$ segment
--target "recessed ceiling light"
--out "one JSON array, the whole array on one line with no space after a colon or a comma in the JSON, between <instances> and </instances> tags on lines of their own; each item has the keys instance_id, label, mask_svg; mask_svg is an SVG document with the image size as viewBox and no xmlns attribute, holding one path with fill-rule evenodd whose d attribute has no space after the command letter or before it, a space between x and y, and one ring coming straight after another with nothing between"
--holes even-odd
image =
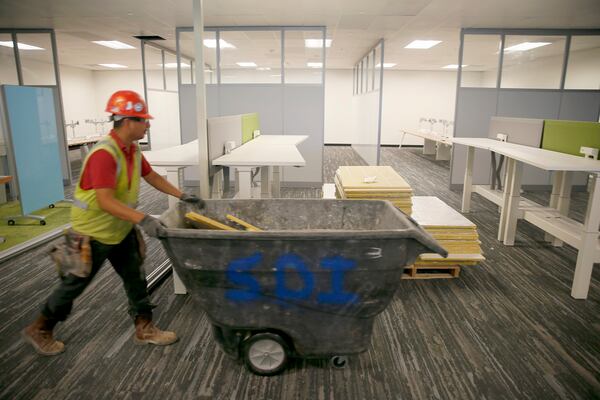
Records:
<instances>
[{"instance_id":1,"label":"recessed ceiling light","mask_svg":"<svg viewBox=\"0 0 600 400\"><path fill-rule=\"evenodd\" d=\"M22 43L18 42L17 45L19 50L46 50L43 48L39 47ZM0 41L0 46L8 47L13 48L13 42L11 41Z\"/></svg>"},{"instance_id":2,"label":"recessed ceiling light","mask_svg":"<svg viewBox=\"0 0 600 400\"><path fill-rule=\"evenodd\" d=\"M448 69L458 69L458 65L456 64L451 64L447 65L441 68ZM467 67L469 65L463 64L462 67L463 68Z\"/></svg>"},{"instance_id":3,"label":"recessed ceiling light","mask_svg":"<svg viewBox=\"0 0 600 400\"><path fill-rule=\"evenodd\" d=\"M257 67L257 64L254 62L237 62L236 64L241 67Z\"/></svg>"},{"instance_id":4,"label":"recessed ceiling light","mask_svg":"<svg viewBox=\"0 0 600 400\"><path fill-rule=\"evenodd\" d=\"M281 77L281 74L272 74L269 76L274 77Z\"/></svg>"},{"instance_id":5,"label":"recessed ceiling light","mask_svg":"<svg viewBox=\"0 0 600 400\"><path fill-rule=\"evenodd\" d=\"M323 39L305 39L305 47L310 48L322 48L323 43ZM332 42L332 39L326 39L325 42L326 47L330 47Z\"/></svg>"},{"instance_id":6,"label":"recessed ceiling light","mask_svg":"<svg viewBox=\"0 0 600 400\"><path fill-rule=\"evenodd\" d=\"M175 62L171 62L173 63L166 63L165 62L164 67L168 69L172 69L177 68L177 63ZM181 64L181 68L189 68L190 66L189 64L182 62ZM157 64L157 65L162 67L164 65L162 64Z\"/></svg>"},{"instance_id":7,"label":"recessed ceiling light","mask_svg":"<svg viewBox=\"0 0 600 400\"><path fill-rule=\"evenodd\" d=\"M523 43L505 48L504 51L507 52L525 51L544 46L552 44L549 42L523 42Z\"/></svg>"},{"instance_id":8,"label":"recessed ceiling light","mask_svg":"<svg viewBox=\"0 0 600 400\"><path fill-rule=\"evenodd\" d=\"M322 62L307 62L307 66L310 68L322 68L323 65Z\"/></svg>"},{"instance_id":9,"label":"recessed ceiling light","mask_svg":"<svg viewBox=\"0 0 600 400\"><path fill-rule=\"evenodd\" d=\"M93 43L114 49L134 49L136 48L132 46L122 42L114 40L110 41L93 41Z\"/></svg>"},{"instance_id":10,"label":"recessed ceiling light","mask_svg":"<svg viewBox=\"0 0 600 400\"><path fill-rule=\"evenodd\" d=\"M272 69L269 67L257 67L256 69L259 71L268 71Z\"/></svg>"},{"instance_id":11,"label":"recessed ceiling light","mask_svg":"<svg viewBox=\"0 0 600 400\"><path fill-rule=\"evenodd\" d=\"M217 43L216 39L204 39L203 42L204 46L210 48L216 48L217 44ZM219 45L220 49L231 48L236 48L235 46L229 43L222 39L219 40Z\"/></svg>"},{"instance_id":12,"label":"recessed ceiling light","mask_svg":"<svg viewBox=\"0 0 600 400\"><path fill-rule=\"evenodd\" d=\"M397 65L396 63L383 63L384 68L391 68ZM377 65L376 63L376 68L380 68L381 64L379 62Z\"/></svg>"},{"instance_id":13,"label":"recessed ceiling light","mask_svg":"<svg viewBox=\"0 0 600 400\"><path fill-rule=\"evenodd\" d=\"M103 64L97 64L100 66L104 66L102 67L117 69L128 68L127 66L119 64L110 63L107 63Z\"/></svg>"},{"instance_id":14,"label":"recessed ceiling light","mask_svg":"<svg viewBox=\"0 0 600 400\"><path fill-rule=\"evenodd\" d=\"M415 40L411 42L411 43L404 47L404 48L409 49L428 49L440 43L441 43L441 41L435 40Z\"/></svg>"}]
</instances>

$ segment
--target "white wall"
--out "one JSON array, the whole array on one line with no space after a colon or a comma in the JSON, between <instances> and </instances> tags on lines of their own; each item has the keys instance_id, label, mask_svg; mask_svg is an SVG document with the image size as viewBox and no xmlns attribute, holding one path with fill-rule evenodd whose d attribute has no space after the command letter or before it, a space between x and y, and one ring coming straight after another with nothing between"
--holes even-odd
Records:
<instances>
[{"instance_id":1,"label":"white wall","mask_svg":"<svg viewBox=\"0 0 600 400\"><path fill-rule=\"evenodd\" d=\"M384 75L382 129L381 144L399 144L400 139L399 128L419 129L419 121L421 117L452 120L454 116L457 71L401 71L385 70ZM352 143L353 139L349 133L353 131L351 113L352 107L352 70L328 70L326 75L325 88L325 144L332 144L340 143L345 144ZM402 144L409 145L419 145L423 143L422 139L406 135ZM438 130L442 127L438 125L434 128Z\"/></svg>"},{"instance_id":2,"label":"white wall","mask_svg":"<svg viewBox=\"0 0 600 400\"><path fill-rule=\"evenodd\" d=\"M75 121L79 121L79 125L75 126L75 136L90 136L94 135L94 125L85 123L85 119L93 119L97 116L95 87L93 76L93 71L85 69L61 66L60 69L63 104L65 123L70 123ZM73 137L73 129L68 126L65 130L68 138Z\"/></svg>"}]
</instances>

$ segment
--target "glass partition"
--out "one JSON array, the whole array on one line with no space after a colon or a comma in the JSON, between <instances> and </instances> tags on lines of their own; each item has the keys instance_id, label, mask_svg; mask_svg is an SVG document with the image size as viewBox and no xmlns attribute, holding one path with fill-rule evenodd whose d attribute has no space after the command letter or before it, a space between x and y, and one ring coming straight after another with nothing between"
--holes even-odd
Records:
<instances>
[{"instance_id":1,"label":"glass partition","mask_svg":"<svg viewBox=\"0 0 600 400\"><path fill-rule=\"evenodd\" d=\"M310 30L285 30L284 53L285 83L311 83L322 84L322 79L323 53L322 48L323 32Z\"/></svg>"},{"instance_id":2,"label":"glass partition","mask_svg":"<svg viewBox=\"0 0 600 400\"><path fill-rule=\"evenodd\" d=\"M547 89L560 89L566 41L566 36L538 36L506 35L503 56L503 61L501 83L501 88L524 88Z\"/></svg>"},{"instance_id":3,"label":"glass partition","mask_svg":"<svg viewBox=\"0 0 600 400\"><path fill-rule=\"evenodd\" d=\"M11 84L18 85L18 77L14 53L12 38L12 34L0 34L0 84Z\"/></svg>"},{"instance_id":4,"label":"glass partition","mask_svg":"<svg viewBox=\"0 0 600 400\"><path fill-rule=\"evenodd\" d=\"M221 49L220 56L221 83L281 83L281 31L277 30L261 31L248 30L250 31L220 31L220 42Z\"/></svg>"},{"instance_id":5,"label":"glass partition","mask_svg":"<svg viewBox=\"0 0 600 400\"><path fill-rule=\"evenodd\" d=\"M56 80L51 40L50 33L18 33L17 37L19 57L21 66L24 85L56 85Z\"/></svg>"},{"instance_id":6,"label":"glass partition","mask_svg":"<svg viewBox=\"0 0 600 400\"><path fill-rule=\"evenodd\" d=\"M480 35L470 34L464 36L463 49L463 56L461 72L461 87L472 87L493 88L497 87L498 68L501 43L501 35Z\"/></svg>"},{"instance_id":7,"label":"glass partition","mask_svg":"<svg viewBox=\"0 0 600 400\"><path fill-rule=\"evenodd\" d=\"M600 36L572 36L570 46L569 56L566 74L565 89L600 89Z\"/></svg>"},{"instance_id":8,"label":"glass partition","mask_svg":"<svg viewBox=\"0 0 600 400\"><path fill-rule=\"evenodd\" d=\"M147 89L157 89L161 90L164 89L164 81L162 64L163 64L162 50L144 43L144 56L146 80Z\"/></svg>"}]
</instances>

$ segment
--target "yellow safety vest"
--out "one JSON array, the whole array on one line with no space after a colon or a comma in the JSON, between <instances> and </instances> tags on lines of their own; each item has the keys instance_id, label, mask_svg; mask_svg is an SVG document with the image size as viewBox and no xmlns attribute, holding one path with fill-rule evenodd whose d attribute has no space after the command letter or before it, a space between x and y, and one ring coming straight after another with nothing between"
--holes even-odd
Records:
<instances>
[{"instance_id":1,"label":"yellow safety vest","mask_svg":"<svg viewBox=\"0 0 600 400\"><path fill-rule=\"evenodd\" d=\"M124 239L133 227L132 223L113 216L99 207L94 189L85 190L81 188L81 178L75 190L73 207L71 207L71 221L73 230L81 234L90 236L95 240L105 244L118 244ZM141 173L141 152L138 145L134 159L134 165L130 184L128 178L126 157L114 139L108 136L97 143L85 159L82 168L83 172L91 155L100 150L106 150L115 158L117 165L117 181L115 193L115 198L132 208L137 207Z\"/></svg>"}]
</instances>

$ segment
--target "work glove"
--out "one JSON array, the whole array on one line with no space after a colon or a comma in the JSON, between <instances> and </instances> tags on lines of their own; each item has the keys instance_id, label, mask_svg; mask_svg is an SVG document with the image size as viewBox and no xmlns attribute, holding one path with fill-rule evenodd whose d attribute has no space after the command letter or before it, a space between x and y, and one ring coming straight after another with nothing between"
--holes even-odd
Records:
<instances>
[{"instance_id":1,"label":"work glove","mask_svg":"<svg viewBox=\"0 0 600 400\"><path fill-rule=\"evenodd\" d=\"M166 230L166 226L163 222L156 218L149 215L147 215L139 222L139 226L144 230L146 234L152 237L163 237L167 234Z\"/></svg>"},{"instance_id":2,"label":"work glove","mask_svg":"<svg viewBox=\"0 0 600 400\"><path fill-rule=\"evenodd\" d=\"M194 194L182 193L180 200L190 204L197 205L199 208L203 208L205 204L204 200L203 200L195 195Z\"/></svg>"}]
</instances>

